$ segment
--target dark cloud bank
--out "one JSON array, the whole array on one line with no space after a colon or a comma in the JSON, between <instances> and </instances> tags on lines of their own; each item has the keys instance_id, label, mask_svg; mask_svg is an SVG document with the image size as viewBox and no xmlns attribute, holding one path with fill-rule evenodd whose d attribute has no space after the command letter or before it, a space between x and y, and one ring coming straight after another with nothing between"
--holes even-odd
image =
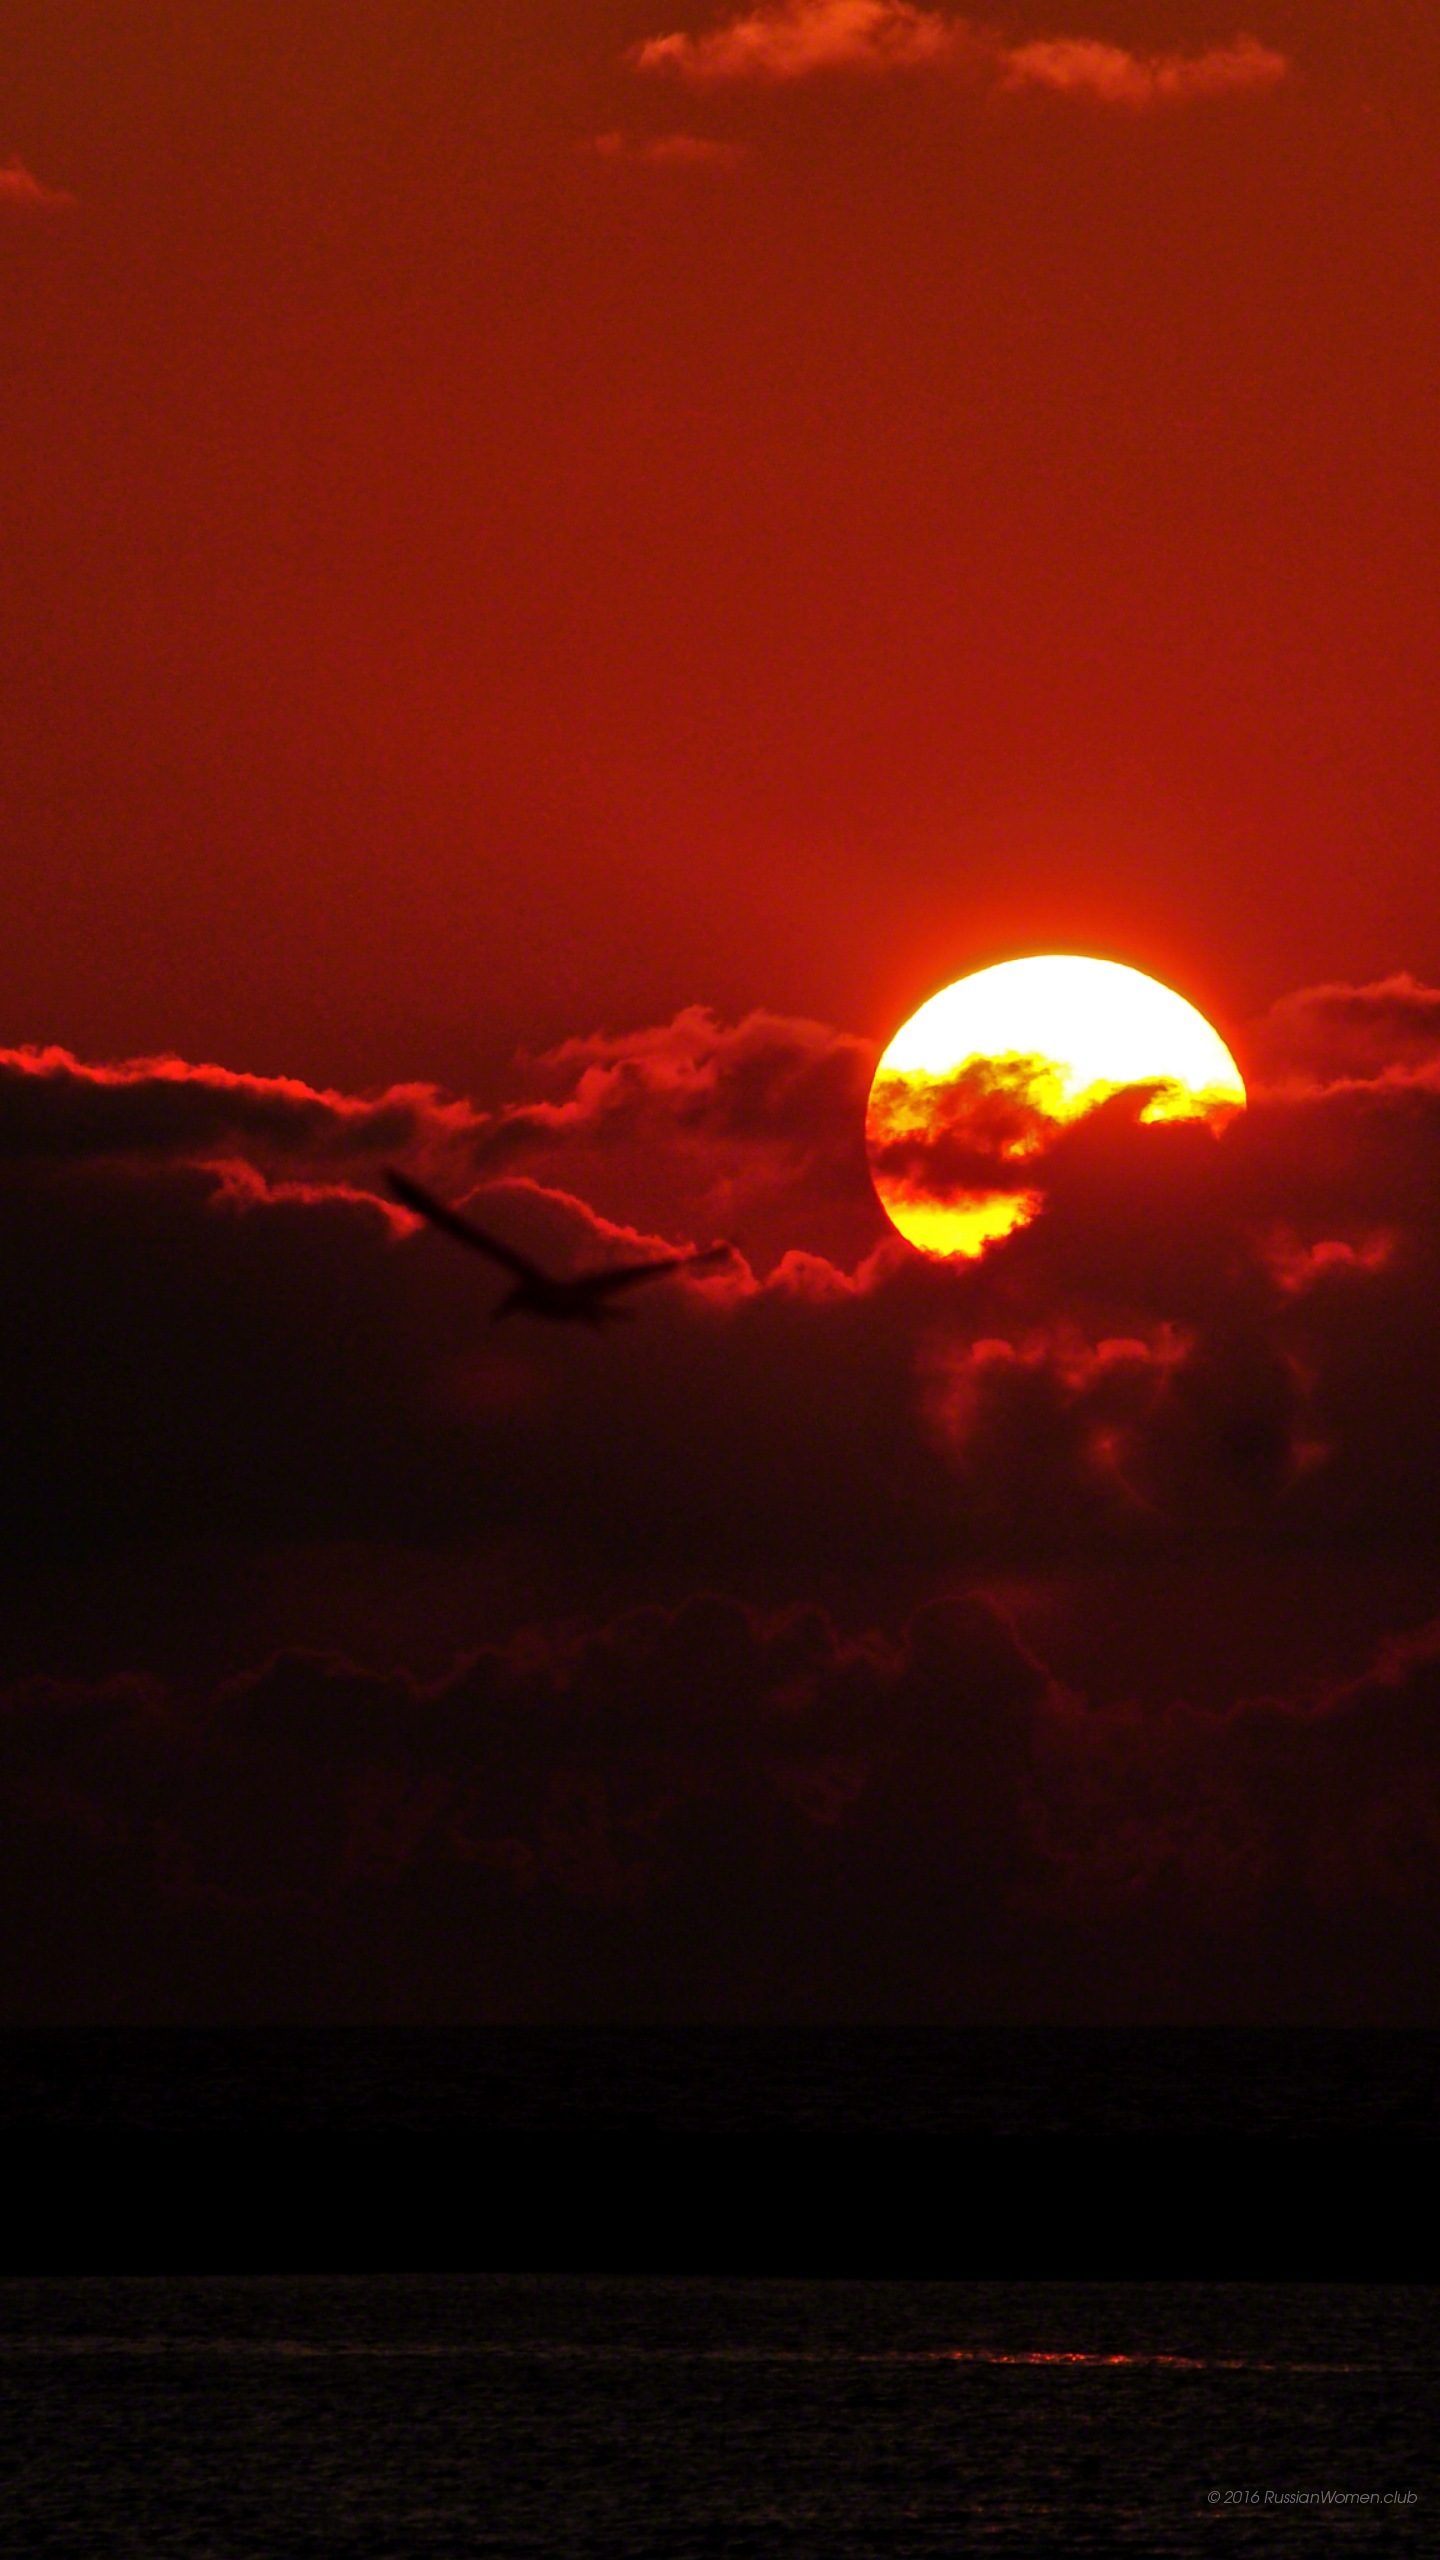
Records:
<instances>
[{"instance_id":1,"label":"dark cloud bank","mask_svg":"<svg viewBox=\"0 0 1440 2560\"><path fill-rule=\"evenodd\" d=\"M18 1685L2 1717L4 2002L11 2015L642 2018L1240 2017L1405 2018L1431 2014L1440 1804L1435 1742L1440 1636L1433 1630L1339 1691L1213 1710L1096 1705L1061 1689L980 1600L921 1608L896 1643L843 1641L815 1610L760 1621L731 1601L698 1598L673 1611L639 1611L583 1636L483 1652L430 1688L312 1655L289 1655L200 1699L144 1682Z\"/></svg>"},{"instance_id":2,"label":"dark cloud bank","mask_svg":"<svg viewBox=\"0 0 1440 2560\"><path fill-rule=\"evenodd\" d=\"M1224 1132L1141 1123L1125 1096L1050 1148L1040 1219L968 1270L924 1262L886 1239L863 1163L864 1042L764 1015L729 1030L697 1011L647 1035L580 1041L526 1068L523 1096L485 1111L418 1086L357 1098L165 1060L97 1069L55 1053L0 1056L4 1428L3 2007L12 2016L1432 2016L1436 2012L1440 1566L1440 999L1405 980L1293 998L1255 1032L1251 1110ZM741 1239L735 1273L674 1284L604 1340L487 1329L488 1275L384 1205L379 1168L400 1153L561 1263L651 1240Z\"/></svg>"}]
</instances>

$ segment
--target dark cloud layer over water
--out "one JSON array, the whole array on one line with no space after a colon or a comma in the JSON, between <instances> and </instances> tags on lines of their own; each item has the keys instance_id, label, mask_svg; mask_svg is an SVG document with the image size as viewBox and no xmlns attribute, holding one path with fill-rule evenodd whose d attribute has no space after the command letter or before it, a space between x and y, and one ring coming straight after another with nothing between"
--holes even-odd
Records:
<instances>
[{"instance_id":1,"label":"dark cloud layer over water","mask_svg":"<svg viewBox=\"0 0 1440 2560\"><path fill-rule=\"evenodd\" d=\"M982 1602L932 1604L891 1644L846 1642L813 1610L762 1622L729 1601L696 1599L675 1612L639 1611L586 1635L480 1654L430 1688L321 1657L290 1655L203 1696L150 1682L20 1685L0 1716L6 2009L13 2015L386 2017L1182 2017L1408 2019L1430 2015L1440 1839L1440 1631L1428 1627L1344 1687L1214 1709L1093 1703L1063 1688Z\"/></svg>"},{"instance_id":2,"label":"dark cloud layer over water","mask_svg":"<svg viewBox=\"0 0 1440 2560\"><path fill-rule=\"evenodd\" d=\"M567 1043L488 1111L419 1086L358 1098L166 1060L118 1068L17 1051L0 1063L7 1623L1 1724L10 2013L650 2015L1430 2015L1440 1780L1432 1623L1440 1613L1440 1051L1435 998L1405 981L1293 998L1260 1027L1251 1110L1225 1130L1142 1124L1126 1095L1059 1137L1043 1158L1044 1215L971 1267L926 1262L887 1237L864 1170L865 1044L763 1015L730 1030L695 1011L656 1031ZM560 1266L649 1242L740 1238L733 1272L676 1282L604 1340L487 1327L490 1277L394 1213L379 1190L388 1154L412 1160Z\"/></svg>"}]
</instances>

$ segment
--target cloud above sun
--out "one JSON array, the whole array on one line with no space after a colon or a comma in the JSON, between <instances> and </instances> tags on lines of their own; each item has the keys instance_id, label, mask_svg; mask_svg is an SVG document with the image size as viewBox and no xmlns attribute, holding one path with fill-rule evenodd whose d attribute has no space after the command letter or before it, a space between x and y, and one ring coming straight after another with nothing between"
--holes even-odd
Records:
<instances>
[{"instance_id":1,"label":"cloud above sun","mask_svg":"<svg viewBox=\"0 0 1440 2560\"><path fill-rule=\"evenodd\" d=\"M678 32L648 39L635 48L634 58L641 71L674 73L696 83L752 80L786 81L837 68L879 73L915 69L953 60L959 48L974 45L966 23L911 4L911 0L779 0L777 4L738 14L698 37Z\"/></svg>"},{"instance_id":2,"label":"cloud above sun","mask_svg":"<svg viewBox=\"0 0 1440 2560\"><path fill-rule=\"evenodd\" d=\"M1095 37L1061 35L1014 44L979 22L904 0L771 0L769 4L733 15L701 35L677 32L650 37L635 47L631 58L641 72L677 77L697 87L747 83L781 84L835 71L873 77L941 70L996 92L1052 91L1119 108L1145 109L1274 88L1289 75L1288 57L1247 34L1197 53L1140 53Z\"/></svg>"},{"instance_id":3,"label":"cloud above sun","mask_svg":"<svg viewBox=\"0 0 1440 2560\"><path fill-rule=\"evenodd\" d=\"M1142 109L1273 89L1288 76L1290 65L1286 56L1244 34L1199 54L1140 55L1100 40L1070 37L1042 40L1000 50L999 86L1007 91L1047 90L1089 98L1106 105Z\"/></svg>"}]
</instances>

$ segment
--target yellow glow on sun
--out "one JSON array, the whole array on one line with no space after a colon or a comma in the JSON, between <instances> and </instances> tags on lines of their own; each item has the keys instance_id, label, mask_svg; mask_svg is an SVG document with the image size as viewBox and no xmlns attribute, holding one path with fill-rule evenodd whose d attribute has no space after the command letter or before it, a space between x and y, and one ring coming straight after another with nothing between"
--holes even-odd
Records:
<instances>
[{"instance_id":1,"label":"yellow glow on sun","mask_svg":"<svg viewBox=\"0 0 1440 2560\"><path fill-rule=\"evenodd\" d=\"M1042 1197L1020 1170L1065 1126L1123 1088L1152 1087L1138 1116L1144 1120L1204 1119L1216 1128L1246 1104L1245 1086L1228 1048L1196 1008L1157 981L1124 965L1069 955L1048 955L1002 963L947 986L916 1012L891 1041L877 1068L866 1116L872 1177L886 1213L907 1241L930 1253L971 1257L1034 1217Z\"/></svg>"}]
</instances>

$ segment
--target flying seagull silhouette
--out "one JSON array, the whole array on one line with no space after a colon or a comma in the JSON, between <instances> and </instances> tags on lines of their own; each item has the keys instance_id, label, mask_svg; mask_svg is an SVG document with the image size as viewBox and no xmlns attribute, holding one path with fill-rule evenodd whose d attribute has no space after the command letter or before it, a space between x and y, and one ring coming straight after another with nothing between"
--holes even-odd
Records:
<instances>
[{"instance_id":1,"label":"flying seagull silhouette","mask_svg":"<svg viewBox=\"0 0 1440 2560\"><path fill-rule=\"evenodd\" d=\"M624 1312L610 1302L620 1294L680 1269L696 1270L716 1267L732 1258L734 1249L729 1243L711 1249L671 1255L644 1262L587 1271L568 1279L555 1277L428 1192L409 1176L394 1167L385 1169L388 1188L401 1203L458 1242L491 1258L513 1275L514 1285L494 1310L493 1321L515 1313L598 1326Z\"/></svg>"}]
</instances>

